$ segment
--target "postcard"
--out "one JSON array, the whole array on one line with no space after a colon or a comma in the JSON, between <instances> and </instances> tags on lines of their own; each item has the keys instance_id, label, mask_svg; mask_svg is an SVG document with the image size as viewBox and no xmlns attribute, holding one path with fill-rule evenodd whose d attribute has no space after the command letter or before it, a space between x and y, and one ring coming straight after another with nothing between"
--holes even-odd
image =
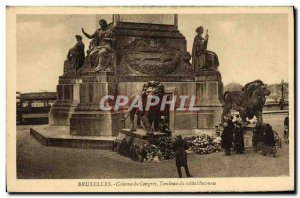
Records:
<instances>
[{"instance_id":1,"label":"postcard","mask_svg":"<svg viewBox=\"0 0 300 198\"><path fill-rule=\"evenodd\" d=\"M7 12L7 171L7 192L14 192L173 192L278 192L295 190L295 153L294 100L295 94L294 75L294 7L33 7L7 7Z\"/></svg>"}]
</instances>

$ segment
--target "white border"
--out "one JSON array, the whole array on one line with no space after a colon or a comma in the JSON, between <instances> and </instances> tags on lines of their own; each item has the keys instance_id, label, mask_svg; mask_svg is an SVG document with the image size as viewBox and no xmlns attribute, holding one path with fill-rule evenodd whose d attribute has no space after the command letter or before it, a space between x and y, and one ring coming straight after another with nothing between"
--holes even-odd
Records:
<instances>
[{"instance_id":1,"label":"white border","mask_svg":"<svg viewBox=\"0 0 300 198\"><path fill-rule=\"evenodd\" d=\"M247 6L274 6L293 5L299 8L300 2L293 0L289 0L281 1L275 0L271 2L266 0L251 0L253 1L246 0L242 1L232 0L221 1L211 0L203 2L187 0L183 1L171 0L173 1L164 1L162 5L162 0L152 0L148 2L136 0L134 0L127 2L120 0L112 0L98 1L86 0L79 2L64 0L41 1L27 0L28 1L20 0L5 0L0 2L1 7L0 14L0 20L1 24L0 33L0 65L1 81L0 86L2 91L0 93L0 103L2 111L0 113L0 121L1 119L0 127L2 134L0 140L1 148L3 148L0 154L0 158L2 163L0 164L1 170L1 197L8 197L8 195L5 191L6 181L5 169L6 170L5 164L6 158L5 159L6 141L6 111L5 113L6 106L6 92L3 90L6 90L6 53L5 55L6 49L6 13L5 9L6 5L17 6L27 5L30 6L63 6L61 5L70 6L86 6L113 5L155 5L159 6L164 5L192 5L203 6L207 5L212 6L228 6L232 5ZM295 57L299 56L299 51L296 52ZM299 20L296 20L297 24L295 25L298 26L299 24ZM298 140L297 138L296 142L299 142L299 135L297 135ZM294 47L297 48L297 42ZM299 89L297 89L297 93L299 93ZM298 117L297 121L298 123L299 119ZM299 88L298 82L297 87ZM299 152L298 154L297 159L299 156ZM299 74L297 71L297 75Z\"/></svg>"}]
</instances>

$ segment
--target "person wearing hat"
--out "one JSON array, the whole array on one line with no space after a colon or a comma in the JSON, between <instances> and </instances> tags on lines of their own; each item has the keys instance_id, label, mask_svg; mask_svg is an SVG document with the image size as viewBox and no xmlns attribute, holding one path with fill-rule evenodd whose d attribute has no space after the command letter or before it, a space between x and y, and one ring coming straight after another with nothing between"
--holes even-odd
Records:
<instances>
[{"instance_id":1,"label":"person wearing hat","mask_svg":"<svg viewBox=\"0 0 300 198\"><path fill-rule=\"evenodd\" d=\"M242 124L239 122L237 122L236 125L234 132L234 144L235 150L237 154L243 154L245 150L244 142L244 138Z\"/></svg>"},{"instance_id":2,"label":"person wearing hat","mask_svg":"<svg viewBox=\"0 0 300 198\"><path fill-rule=\"evenodd\" d=\"M206 61L205 54L207 47L208 41L209 35L208 37L207 31L204 39L202 36L203 32L203 28L202 26L198 26L200 27L196 28L196 32L197 34L194 39L192 51L192 64L196 72L200 71L202 68L206 66Z\"/></svg>"},{"instance_id":3,"label":"person wearing hat","mask_svg":"<svg viewBox=\"0 0 300 198\"><path fill-rule=\"evenodd\" d=\"M194 177L190 174L187 161L187 153L186 151L189 147L187 141L183 139L181 135L179 135L176 139L173 144L173 148L175 153L175 157L176 165L179 177L180 178L182 178L181 166L185 168L186 176L189 177Z\"/></svg>"},{"instance_id":4,"label":"person wearing hat","mask_svg":"<svg viewBox=\"0 0 300 198\"><path fill-rule=\"evenodd\" d=\"M229 126L227 122L224 122L223 124L224 128L221 136L221 146L225 151L225 155L228 156L231 154L231 151L233 139L233 131L230 126Z\"/></svg>"},{"instance_id":5,"label":"person wearing hat","mask_svg":"<svg viewBox=\"0 0 300 198\"><path fill-rule=\"evenodd\" d=\"M77 69L76 70L80 69L83 65L84 64L85 54L84 49L85 47L83 42L82 41L82 37L80 35L76 35L75 37L77 41L77 42L74 47L72 47L69 51L67 57L67 61L68 59L69 64L73 65L73 68Z\"/></svg>"},{"instance_id":6,"label":"person wearing hat","mask_svg":"<svg viewBox=\"0 0 300 198\"><path fill-rule=\"evenodd\" d=\"M242 120L239 115L236 115L236 120L235 118L234 124L241 123L242 123Z\"/></svg>"},{"instance_id":7,"label":"person wearing hat","mask_svg":"<svg viewBox=\"0 0 300 198\"><path fill-rule=\"evenodd\" d=\"M170 135L171 135L172 131L171 133L171 130L168 125L167 118L168 117L162 116L161 117L161 122L160 122L158 127L160 132Z\"/></svg>"}]
</instances>

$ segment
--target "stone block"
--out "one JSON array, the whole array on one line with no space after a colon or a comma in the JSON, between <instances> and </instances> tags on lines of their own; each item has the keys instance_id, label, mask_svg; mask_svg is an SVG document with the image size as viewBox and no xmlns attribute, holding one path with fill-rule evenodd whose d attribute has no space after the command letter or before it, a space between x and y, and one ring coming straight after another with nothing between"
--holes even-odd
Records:
<instances>
[{"instance_id":1,"label":"stone block","mask_svg":"<svg viewBox=\"0 0 300 198\"><path fill-rule=\"evenodd\" d=\"M70 125L70 121L71 113L73 113L75 108L79 102L79 84L73 79L69 79L60 77L60 80L64 80L59 82L61 83L57 85L57 99L50 111L49 114L49 124L52 125L60 125L58 126Z\"/></svg>"},{"instance_id":2,"label":"stone block","mask_svg":"<svg viewBox=\"0 0 300 198\"><path fill-rule=\"evenodd\" d=\"M69 131L69 127L63 126L48 126L46 127L38 127L30 128L30 135L31 135L35 138L41 143L46 146L65 147L73 148L92 149L101 149L112 150L113 148L114 143L115 139L114 137L98 136L79 136L71 135Z\"/></svg>"},{"instance_id":3,"label":"stone block","mask_svg":"<svg viewBox=\"0 0 300 198\"><path fill-rule=\"evenodd\" d=\"M107 95L111 95L115 96L117 93L117 88L116 79L111 72L90 72L82 77L82 82L80 85L80 102L77 106L72 114L70 121L70 132L72 135L89 136L117 136L120 130L125 127L124 125L123 116L123 112L111 112L101 111L100 106L100 101L102 97Z\"/></svg>"},{"instance_id":4,"label":"stone block","mask_svg":"<svg viewBox=\"0 0 300 198\"><path fill-rule=\"evenodd\" d=\"M120 119L123 117L122 113L118 112L110 113L112 112L105 112L97 111L99 112L85 111L75 111L72 115L72 116L70 120L70 132L72 135L89 136L117 136L120 130L125 127L123 123L125 122Z\"/></svg>"},{"instance_id":5,"label":"stone block","mask_svg":"<svg viewBox=\"0 0 300 198\"><path fill-rule=\"evenodd\" d=\"M186 129L191 130L197 128L197 112L175 112L175 119L174 124L175 122L175 128L174 132L176 135L176 131L179 130Z\"/></svg>"}]
</instances>

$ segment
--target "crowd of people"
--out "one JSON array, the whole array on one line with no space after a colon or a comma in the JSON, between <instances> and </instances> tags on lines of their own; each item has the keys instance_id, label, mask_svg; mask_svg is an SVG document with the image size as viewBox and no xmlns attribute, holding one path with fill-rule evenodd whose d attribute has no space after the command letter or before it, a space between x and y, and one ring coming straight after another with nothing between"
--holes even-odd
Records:
<instances>
[{"instance_id":1,"label":"crowd of people","mask_svg":"<svg viewBox=\"0 0 300 198\"><path fill-rule=\"evenodd\" d=\"M231 149L235 150L237 154L243 154L245 150L244 139L244 137L242 125L242 121L239 116L240 115L237 115L235 120L232 120L235 118L232 116L228 117L230 118L224 117L225 121L223 125L223 130L222 134L220 131L221 131L217 125L216 128L216 135L221 137L221 146L224 150L225 151L225 155L227 156L231 155Z\"/></svg>"},{"instance_id":2,"label":"crowd of people","mask_svg":"<svg viewBox=\"0 0 300 198\"><path fill-rule=\"evenodd\" d=\"M237 154L245 154L244 133L244 125L239 115L236 115L235 118L232 116L228 117L224 117L225 121L222 126L223 126L223 130L216 124L215 129L216 138L219 138L221 142L221 146L225 152L225 156L230 156L232 149ZM266 156L269 154L273 154L274 157L276 157L278 143L277 141L279 137L277 133L273 130L271 125L267 123L255 123L252 140L252 145L256 152L261 149L262 155ZM193 177L189 171L187 159L187 155L186 151L189 147L185 139L184 139L179 135L174 143L173 147L175 154L175 159L178 174L181 179L182 175L181 168L184 167L185 171L187 177ZM161 132L172 134L169 127L165 127L167 126L165 117L160 118L165 121L160 124ZM285 136L288 136L289 118L285 117L284 124Z\"/></svg>"},{"instance_id":3,"label":"crowd of people","mask_svg":"<svg viewBox=\"0 0 300 198\"><path fill-rule=\"evenodd\" d=\"M228 117L224 117L225 121L223 124L223 132L217 125L215 131L217 136L221 137L221 146L224 150L226 156L230 156L232 150L236 152L236 154L245 154L244 133L244 127L241 119L239 115L236 115L235 119L233 116ZM263 155L266 156L269 154L273 154L274 157L276 157L276 140L277 133L273 130L271 125L267 123L256 123L255 128L254 126L252 141L252 145L256 152L261 149Z\"/></svg>"}]
</instances>

